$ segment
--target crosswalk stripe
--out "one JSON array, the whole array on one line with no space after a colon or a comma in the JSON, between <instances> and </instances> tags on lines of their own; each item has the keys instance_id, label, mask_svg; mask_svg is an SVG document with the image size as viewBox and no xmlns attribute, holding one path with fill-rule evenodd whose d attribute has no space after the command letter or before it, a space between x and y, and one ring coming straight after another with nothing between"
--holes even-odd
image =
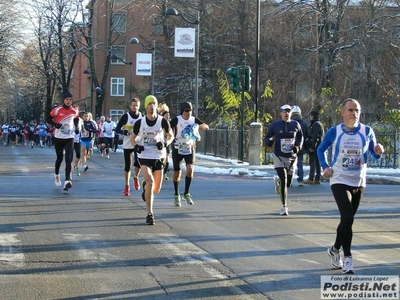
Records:
<instances>
[{"instance_id":1,"label":"crosswalk stripe","mask_svg":"<svg viewBox=\"0 0 400 300\"><path fill-rule=\"evenodd\" d=\"M78 253L79 258L84 261L98 261L102 262L111 260L116 258L116 256L109 254L109 253L89 250L88 248L93 247L97 250L106 244L102 241L100 242L101 234L63 234L64 238L70 242L76 249Z\"/></svg>"},{"instance_id":2,"label":"crosswalk stripe","mask_svg":"<svg viewBox=\"0 0 400 300\"><path fill-rule=\"evenodd\" d=\"M8 233L0 234L0 262L19 267L23 266L25 260L25 256L22 252L21 246L21 242L17 238L17 234Z\"/></svg>"}]
</instances>

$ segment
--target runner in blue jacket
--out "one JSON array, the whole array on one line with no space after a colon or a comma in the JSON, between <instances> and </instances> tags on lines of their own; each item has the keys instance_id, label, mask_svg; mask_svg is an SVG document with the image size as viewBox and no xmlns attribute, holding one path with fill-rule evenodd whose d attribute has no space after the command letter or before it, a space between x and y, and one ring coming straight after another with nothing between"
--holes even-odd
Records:
<instances>
[{"instance_id":1,"label":"runner in blue jacket","mask_svg":"<svg viewBox=\"0 0 400 300\"><path fill-rule=\"evenodd\" d=\"M303 140L303 135L300 124L296 121L291 119L291 105L283 105L280 109L281 120L276 121L271 124L266 136L266 145L270 147L274 144L274 167L278 175L274 178L275 186L275 190L280 196L281 201L283 205L279 213L281 215L288 215L287 198L287 188L292 185L293 177L295 170L297 155L302 146Z\"/></svg>"}]
</instances>

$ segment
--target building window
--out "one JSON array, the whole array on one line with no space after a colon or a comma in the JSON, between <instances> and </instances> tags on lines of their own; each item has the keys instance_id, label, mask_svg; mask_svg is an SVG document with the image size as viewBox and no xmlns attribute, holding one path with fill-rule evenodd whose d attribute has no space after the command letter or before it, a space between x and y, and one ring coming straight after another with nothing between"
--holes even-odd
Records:
<instances>
[{"instance_id":1,"label":"building window","mask_svg":"<svg viewBox=\"0 0 400 300\"><path fill-rule=\"evenodd\" d=\"M125 96L125 78L116 77L112 77L111 80L111 88L110 95L113 96L121 96L121 97Z\"/></svg>"},{"instance_id":2,"label":"building window","mask_svg":"<svg viewBox=\"0 0 400 300\"><path fill-rule=\"evenodd\" d=\"M153 32L154 34L158 34L163 35L164 33L164 18L166 17L159 15L154 15L153 20Z\"/></svg>"},{"instance_id":3,"label":"building window","mask_svg":"<svg viewBox=\"0 0 400 300\"><path fill-rule=\"evenodd\" d=\"M127 62L126 61L126 46L113 46L113 48L111 50L111 56L116 55L119 59L111 59L111 64L124 64L123 61Z\"/></svg>"},{"instance_id":4,"label":"building window","mask_svg":"<svg viewBox=\"0 0 400 300\"><path fill-rule=\"evenodd\" d=\"M295 71L309 71L311 67L311 57L310 53L306 52L302 52L304 53L299 53L296 57L296 64Z\"/></svg>"},{"instance_id":5,"label":"building window","mask_svg":"<svg viewBox=\"0 0 400 300\"><path fill-rule=\"evenodd\" d=\"M114 13L112 17L112 30L113 32L124 33L126 32L126 14L124 13Z\"/></svg>"},{"instance_id":6,"label":"building window","mask_svg":"<svg viewBox=\"0 0 400 300\"><path fill-rule=\"evenodd\" d=\"M116 117L120 118L125 112L124 110L112 109L110 111L111 118L112 116L112 121L115 121L115 117Z\"/></svg>"},{"instance_id":7,"label":"building window","mask_svg":"<svg viewBox=\"0 0 400 300\"><path fill-rule=\"evenodd\" d=\"M312 97L309 84L307 83L296 83L296 99L297 103L300 102L305 102L310 101Z\"/></svg>"}]
</instances>

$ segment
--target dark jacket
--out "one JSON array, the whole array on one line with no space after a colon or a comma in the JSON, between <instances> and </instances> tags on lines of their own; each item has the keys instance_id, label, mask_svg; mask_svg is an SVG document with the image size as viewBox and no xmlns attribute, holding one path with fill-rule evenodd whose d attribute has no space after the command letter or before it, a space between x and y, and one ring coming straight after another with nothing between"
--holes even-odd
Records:
<instances>
[{"instance_id":1,"label":"dark jacket","mask_svg":"<svg viewBox=\"0 0 400 300\"><path fill-rule=\"evenodd\" d=\"M298 149L301 149L303 141L303 136L300 124L296 121L290 119L288 123L282 120L280 120L272 123L267 133L266 138L266 145L271 147L275 142L274 148L274 152L277 156L288 157L296 157L297 155ZM288 139L293 139L294 141L292 150L290 150L284 147L281 142Z\"/></svg>"},{"instance_id":2,"label":"dark jacket","mask_svg":"<svg viewBox=\"0 0 400 300\"><path fill-rule=\"evenodd\" d=\"M315 152L318 147L320 144L324 136L324 129L322 124L317 118L316 120L312 120L308 129L309 134L311 138L311 143L310 150L312 150Z\"/></svg>"},{"instance_id":3,"label":"dark jacket","mask_svg":"<svg viewBox=\"0 0 400 300\"><path fill-rule=\"evenodd\" d=\"M291 119L296 121L300 124L302 131L304 140L305 139L309 136L308 130L308 126L306 122L302 119L300 115L293 115L293 113ZM303 155L305 154L305 150L303 146L298 154L299 155Z\"/></svg>"}]
</instances>

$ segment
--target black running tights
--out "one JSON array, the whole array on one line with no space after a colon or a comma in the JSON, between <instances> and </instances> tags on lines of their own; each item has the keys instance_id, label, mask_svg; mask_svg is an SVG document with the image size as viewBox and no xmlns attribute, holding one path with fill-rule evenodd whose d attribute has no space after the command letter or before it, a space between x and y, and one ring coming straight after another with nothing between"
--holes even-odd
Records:
<instances>
[{"instance_id":1,"label":"black running tights","mask_svg":"<svg viewBox=\"0 0 400 300\"><path fill-rule=\"evenodd\" d=\"M70 180L71 178L71 170L72 156L71 152L73 151L74 142L73 138L66 139L54 138L54 143L57 159L56 157L55 168L55 174L59 174L60 167L63 160L63 157L65 153L65 180Z\"/></svg>"},{"instance_id":2,"label":"black running tights","mask_svg":"<svg viewBox=\"0 0 400 300\"><path fill-rule=\"evenodd\" d=\"M275 168L275 169L280 180L280 194L282 205L286 206L287 204L287 197L288 189L292 184L293 178L293 174L288 174L288 170L287 169L282 167L283 168Z\"/></svg>"},{"instance_id":3,"label":"black running tights","mask_svg":"<svg viewBox=\"0 0 400 300\"><path fill-rule=\"evenodd\" d=\"M360 203L362 196L364 192L365 188L361 187L353 187L342 184L334 184L330 186L339 210L340 214L340 222L337 228L337 232L336 239L334 245L335 249L340 249L342 246L344 256L351 256L351 245L353 233L352 229L352 225L354 221L354 216L356 213Z\"/></svg>"}]
</instances>

